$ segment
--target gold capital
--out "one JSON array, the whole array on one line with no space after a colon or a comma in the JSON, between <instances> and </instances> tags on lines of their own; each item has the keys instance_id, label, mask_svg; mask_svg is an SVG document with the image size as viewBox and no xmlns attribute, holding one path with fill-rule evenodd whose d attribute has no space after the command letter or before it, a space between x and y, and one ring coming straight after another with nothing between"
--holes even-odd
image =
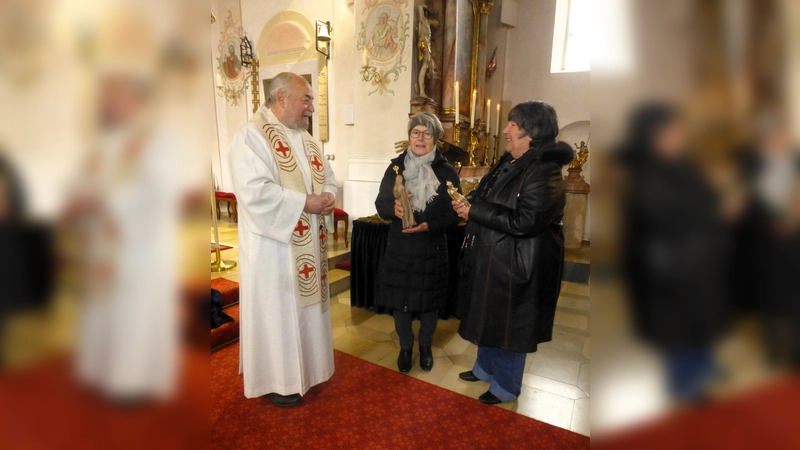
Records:
<instances>
[{"instance_id":1,"label":"gold capital","mask_svg":"<svg viewBox=\"0 0 800 450\"><path fill-rule=\"evenodd\" d=\"M479 2L480 9L480 13L486 15L488 15L491 11L495 3L491 2Z\"/></svg>"}]
</instances>

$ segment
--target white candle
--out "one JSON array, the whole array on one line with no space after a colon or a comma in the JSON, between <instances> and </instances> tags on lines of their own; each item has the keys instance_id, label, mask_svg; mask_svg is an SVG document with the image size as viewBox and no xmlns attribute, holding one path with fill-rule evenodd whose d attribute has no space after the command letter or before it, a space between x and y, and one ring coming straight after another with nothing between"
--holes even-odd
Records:
<instances>
[{"instance_id":1,"label":"white candle","mask_svg":"<svg viewBox=\"0 0 800 450\"><path fill-rule=\"evenodd\" d=\"M490 125L491 105L491 99L487 99L487 103L486 112L487 110L485 122L486 120L487 134L488 136L490 129Z\"/></svg>"},{"instance_id":2,"label":"white candle","mask_svg":"<svg viewBox=\"0 0 800 450\"><path fill-rule=\"evenodd\" d=\"M364 48L362 58L363 66L366 67L368 66L368 61L367 50L365 49Z\"/></svg>"},{"instance_id":3,"label":"white candle","mask_svg":"<svg viewBox=\"0 0 800 450\"><path fill-rule=\"evenodd\" d=\"M500 116L501 104L499 103L495 106L497 106L496 122L495 131L496 135L500 135L500 127L499 129L500 121Z\"/></svg>"},{"instance_id":4,"label":"white candle","mask_svg":"<svg viewBox=\"0 0 800 450\"><path fill-rule=\"evenodd\" d=\"M470 127L470 128L474 128L475 115L476 97L477 91L473 90L471 106Z\"/></svg>"},{"instance_id":5,"label":"white candle","mask_svg":"<svg viewBox=\"0 0 800 450\"><path fill-rule=\"evenodd\" d=\"M460 113L459 110L459 83L457 80L455 83L454 99L455 109L455 115L454 122L455 124L459 124Z\"/></svg>"},{"instance_id":6,"label":"white candle","mask_svg":"<svg viewBox=\"0 0 800 450\"><path fill-rule=\"evenodd\" d=\"M221 86L222 86L221 78L219 73L216 73L216 86L220 87Z\"/></svg>"}]
</instances>

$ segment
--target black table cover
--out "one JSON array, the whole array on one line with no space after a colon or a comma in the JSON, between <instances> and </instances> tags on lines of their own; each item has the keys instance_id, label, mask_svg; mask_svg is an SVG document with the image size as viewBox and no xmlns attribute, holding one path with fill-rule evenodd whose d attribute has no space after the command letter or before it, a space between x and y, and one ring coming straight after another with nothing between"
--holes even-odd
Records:
<instances>
[{"instance_id":1,"label":"black table cover","mask_svg":"<svg viewBox=\"0 0 800 450\"><path fill-rule=\"evenodd\" d=\"M380 285L380 272L388 239L389 223L381 223L371 217L354 220L351 241L351 305L363 308L381 314L391 313L384 308L375 306L375 301ZM459 226L447 235L450 273L448 288L448 297L446 309L439 312L440 318L445 319L452 315L455 308L458 278L458 257L465 230L465 226Z\"/></svg>"}]
</instances>

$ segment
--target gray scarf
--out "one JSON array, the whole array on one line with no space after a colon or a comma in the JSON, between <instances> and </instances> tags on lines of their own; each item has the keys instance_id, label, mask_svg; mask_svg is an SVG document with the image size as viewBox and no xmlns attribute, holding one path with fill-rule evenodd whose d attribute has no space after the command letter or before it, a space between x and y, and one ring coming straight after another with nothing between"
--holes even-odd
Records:
<instances>
[{"instance_id":1,"label":"gray scarf","mask_svg":"<svg viewBox=\"0 0 800 450\"><path fill-rule=\"evenodd\" d=\"M408 148L404 161L405 168L403 173L406 189L412 193L411 202L415 211L424 211L427 205L433 198L436 194L440 183L433 170L430 166L436 155L436 146L432 151L423 156L417 156Z\"/></svg>"}]
</instances>

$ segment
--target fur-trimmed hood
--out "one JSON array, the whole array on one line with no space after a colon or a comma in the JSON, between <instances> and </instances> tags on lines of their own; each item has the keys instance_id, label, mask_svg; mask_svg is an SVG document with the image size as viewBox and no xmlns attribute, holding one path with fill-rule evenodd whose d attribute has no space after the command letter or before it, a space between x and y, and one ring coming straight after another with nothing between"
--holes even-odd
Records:
<instances>
[{"instance_id":1,"label":"fur-trimmed hood","mask_svg":"<svg viewBox=\"0 0 800 450\"><path fill-rule=\"evenodd\" d=\"M571 163L575 157L575 151L570 145L562 141L555 141L545 144L541 144L538 149L531 148L541 155L542 161L550 161L555 162L561 166L563 166Z\"/></svg>"}]
</instances>

